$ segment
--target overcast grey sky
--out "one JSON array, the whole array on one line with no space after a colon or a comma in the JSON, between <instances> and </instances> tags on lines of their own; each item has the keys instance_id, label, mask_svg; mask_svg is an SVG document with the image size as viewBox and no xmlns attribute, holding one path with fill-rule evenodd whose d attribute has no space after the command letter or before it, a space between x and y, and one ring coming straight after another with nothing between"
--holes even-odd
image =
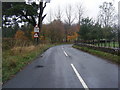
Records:
<instances>
[{"instance_id":1,"label":"overcast grey sky","mask_svg":"<svg viewBox=\"0 0 120 90\"><path fill-rule=\"evenodd\" d=\"M45 11L44 13L48 13L48 14L44 21L46 23L48 20L49 18L50 8L53 14L54 17L54 15L57 10L57 9L59 5L64 13L65 11L65 7L70 4L73 6L73 14L75 15L76 12L75 5L79 3L83 3L82 4L85 10L84 14L84 18L85 17L89 16L91 18L96 19L96 18L98 14L99 9L99 5L101 5L104 1L109 2L113 2L117 13L118 11L118 3L120 0L51 0L51 2L47 4L47 8L46 6ZM65 17L62 19L64 20L65 18ZM62 15L66 16L65 15L65 14Z\"/></svg>"}]
</instances>

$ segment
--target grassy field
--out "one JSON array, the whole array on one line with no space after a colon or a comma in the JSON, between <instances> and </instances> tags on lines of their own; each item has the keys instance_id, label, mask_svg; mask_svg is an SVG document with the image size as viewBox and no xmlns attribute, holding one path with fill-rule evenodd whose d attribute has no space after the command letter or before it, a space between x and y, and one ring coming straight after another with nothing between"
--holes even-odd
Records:
<instances>
[{"instance_id":1,"label":"grassy field","mask_svg":"<svg viewBox=\"0 0 120 90\"><path fill-rule=\"evenodd\" d=\"M90 49L86 47L82 47L75 45L73 45L73 47L78 49L89 53L97 56L111 61L115 63L120 64L120 56L115 55L108 53L104 52L91 49Z\"/></svg>"},{"instance_id":2,"label":"grassy field","mask_svg":"<svg viewBox=\"0 0 120 90\"><path fill-rule=\"evenodd\" d=\"M3 72L2 78L3 82L7 81L8 80L12 77L18 72L23 69L23 67L30 63L32 61L39 55L43 53L44 51L53 46L55 45L47 44L40 44L42 45L38 45L36 46L32 45L25 47L15 47L11 49L3 51L3 57L2 66L3 64L2 69L2 74Z\"/></svg>"}]
</instances>

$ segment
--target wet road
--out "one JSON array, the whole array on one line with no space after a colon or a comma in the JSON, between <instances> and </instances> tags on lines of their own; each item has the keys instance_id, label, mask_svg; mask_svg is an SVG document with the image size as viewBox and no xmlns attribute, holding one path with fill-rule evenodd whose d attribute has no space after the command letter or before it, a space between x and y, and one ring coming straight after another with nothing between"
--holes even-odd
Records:
<instances>
[{"instance_id":1,"label":"wet road","mask_svg":"<svg viewBox=\"0 0 120 90\"><path fill-rule=\"evenodd\" d=\"M29 65L25 67L25 69L18 73L13 79L8 81L7 83L3 85L3 88L89 88L85 90L87 90L90 88L118 88L118 66L107 61L97 57L81 51L76 49L72 48L72 45L59 45L61 46L56 46L49 49L44 53L43 52L43 56L38 58Z\"/></svg>"}]
</instances>

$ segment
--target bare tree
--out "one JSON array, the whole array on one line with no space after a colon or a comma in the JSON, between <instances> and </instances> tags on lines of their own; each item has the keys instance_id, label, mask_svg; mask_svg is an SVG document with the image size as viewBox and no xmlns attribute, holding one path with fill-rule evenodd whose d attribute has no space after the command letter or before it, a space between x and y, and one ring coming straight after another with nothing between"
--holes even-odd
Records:
<instances>
[{"instance_id":1,"label":"bare tree","mask_svg":"<svg viewBox=\"0 0 120 90\"><path fill-rule=\"evenodd\" d=\"M79 4L76 4L77 16L78 24L80 25L81 24L81 20L84 13L84 9L82 4L81 3L77 3Z\"/></svg>"},{"instance_id":2,"label":"bare tree","mask_svg":"<svg viewBox=\"0 0 120 90\"><path fill-rule=\"evenodd\" d=\"M102 25L105 27L113 26L115 22L115 21L117 18L116 17L115 8L111 2L107 3L109 2L105 2L101 5L100 5L99 9L100 7L99 17L99 21L101 24Z\"/></svg>"},{"instance_id":3,"label":"bare tree","mask_svg":"<svg viewBox=\"0 0 120 90\"><path fill-rule=\"evenodd\" d=\"M58 18L56 19L61 21L63 14L63 13L60 6L58 6L58 9L55 15L55 18Z\"/></svg>"},{"instance_id":4,"label":"bare tree","mask_svg":"<svg viewBox=\"0 0 120 90\"><path fill-rule=\"evenodd\" d=\"M76 18L72 15L74 14L73 9L71 5L68 5L66 8L66 15L65 24L66 22L65 28L66 40L67 43L68 30L70 30L70 28L75 19Z\"/></svg>"},{"instance_id":5,"label":"bare tree","mask_svg":"<svg viewBox=\"0 0 120 90\"><path fill-rule=\"evenodd\" d=\"M51 23L53 18L53 13L51 8L50 8L47 19L48 22Z\"/></svg>"},{"instance_id":6,"label":"bare tree","mask_svg":"<svg viewBox=\"0 0 120 90\"><path fill-rule=\"evenodd\" d=\"M74 11L73 13L73 9L71 5L68 5L66 8L66 21L65 19L66 25L67 23L70 27L71 26L75 19L75 17L73 17Z\"/></svg>"}]
</instances>

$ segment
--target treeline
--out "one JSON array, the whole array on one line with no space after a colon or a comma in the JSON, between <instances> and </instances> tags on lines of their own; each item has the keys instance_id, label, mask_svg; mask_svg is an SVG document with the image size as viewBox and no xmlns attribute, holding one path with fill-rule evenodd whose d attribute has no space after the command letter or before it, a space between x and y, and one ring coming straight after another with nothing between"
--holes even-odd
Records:
<instances>
[{"instance_id":1,"label":"treeline","mask_svg":"<svg viewBox=\"0 0 120 90\"><path fill-rule=\"evenodd\" d=\"M78 33L77 35L78 29L79 29L77 24L76 24L69 26L66 24L65 25L62 21L58 20L54 20L54 21L48 24L43 24L42 29L40 33L40 39L41 43L59 43L66 42L66 37L68 42L72 42L77 39ZM25 40L29 40L34 42L34 27L32 25L28 24L24 25L20 27L18 27L20 26L16 24L15 26L11 27L3 27L3 38L13 38L19 40L17 39ZM66 32L67 30L67 34ZM69 30L68 28L69 27Z\"/></svg>"},{"instance_id":2,"label":"treeline","mask_svg":"<svg viewBox=\"0 0 120 90\"><path fill-rule=\"evenodd\" d=\"M104 39L109 40L116 40L117 42L118 36L118 30L116 26L112 27L108 26L110 27L104 27L100 24L98 22L94 22L92 19L88 18L86 18L82 19L82 23L81 21L82 24L80 28L80 31L78 32L79 36L79 40L106 40Z\"/></svg>"},{"instance_id":3,"label":"treeline","mask_svg":"<svg viewBox=\"0 0 120 90\"><path fill-rule=\"evenodd\" d=\"M53 43L62 42L66 42L66 36L67 38L67 42L72 42L78 39L79 40L99 40L103 39L112 40L117 40L118 36L117 37L118 33L116 25L115 27L102 27L98 22L94 22L92 19L88 18L83 18L81 22L81 24L80 28L78 24L75 24L71 26L70 27L66 24L61 21L57 20L55 20L49 24L43 24L42 31L41 29L40 36L40 40L45 43ZM34 29L33 31L34 27L33 26L26 24L28 25L25 25L21 27L20 27L17 25L16 25L13 27L3 28L3 38L10 38L21 39L34 41L33 34L34 36ZM66 32L67 30L67 34ZM68 28L69 27L69 30Z\"/></svg>"},{"instance_id":4,"label":"treeline","mask_svg":"<svg viewBox=\"0 0 120 90\"><path fill-rule=\"evenodd\" d=\"M103 4L99 6L99 12L98 16L96 20L94 20L90 18L84 18L84 11L85 11L82 5L80 4L76 5L76 13L72 5L68 5L65 9L64 14L60 7L56 11L54 16L51 12L51 10L47 18L46 19L50 22L47 24L45 24L38 26L43 28L40 28L40 42L43 43L56 43L69 42L73 42L77 40L99 40L103 39L110 40L116 40L117 42L118 36L118 32L116 20L117 19L116 17L115 8L112 2L104 2ZM38 14L40 14L36 11L38 11L40 7L39 6L36 2L32 2L31 4L25 4L27 3L22 4L14 3L9 3L8 6L11 9L8 9L4 6L7 6L3 4L3 7L7 9L3 11L3 38L12 38L17 39L34 41L33 34L34 36L34 27L37 23L38 18L39 18ZM24 25L20 27L20 26L18 25L22 23L24 23ZM44 9L46 6L42 9L44 10ZM63 15L65 16L63 19ZM42 20L46 17L42 18Z\"/></svg>"}]
</instances>

